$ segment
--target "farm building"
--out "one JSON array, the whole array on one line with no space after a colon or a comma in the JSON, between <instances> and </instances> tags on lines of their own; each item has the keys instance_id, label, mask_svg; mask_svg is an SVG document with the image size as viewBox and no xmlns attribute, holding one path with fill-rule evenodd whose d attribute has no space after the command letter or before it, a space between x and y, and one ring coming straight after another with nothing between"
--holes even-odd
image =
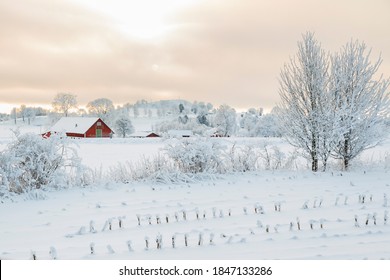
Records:
<instances>
[{"instance_id":1,"label":"farm building","mask_svg":"<svg viewBox=\"0 0 390 280\"><path fill-rule=\"evenodd\" d=\"M42 136L46 137L50 137L51 134L64 133L69 137L90 138L111 137L113 133L112 129L107 125L98 117L63 117L47 132Z\"/></svg>"},{"instance_id":2,"label":"farm building","mask_svg":"<svg viewBox=\"0 0 390 280\"><path fill-rule=\"evenodd\" d=\"M153 132L143 131L139 131L141 132L136 132L130 135L129 137L136 138L148 138L159 137L161 136Z\"/></svg>"}]
</instances>

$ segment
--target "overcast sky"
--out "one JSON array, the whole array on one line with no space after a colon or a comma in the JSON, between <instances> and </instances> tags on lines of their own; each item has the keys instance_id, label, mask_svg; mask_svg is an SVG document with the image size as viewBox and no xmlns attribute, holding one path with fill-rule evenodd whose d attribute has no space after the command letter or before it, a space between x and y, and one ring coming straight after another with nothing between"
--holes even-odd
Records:
<instances>
[{"instance_id":1,"label":"overcast sky","mask_svg":"<svg viewBox=\"0 0 390 280\"><path fill-rule=\"evenodd\" d=\"M383 63L379 70L386 77L390 77L390 0L384 0L271 0L87 0L0 0L0 112L8 105L33 104L50 104L57 92L70 92L76 95L80 105L101 97L106 97L118 104L140 100L181 99L212 102L215 106L224 103L239 109L253 107L272 108L278 101L278 78L281 67L297 52L297 42L306 31L313 31L326 50L336 51L352 38L364 41L372 50L373 60L382 54Z\"/></svg>"}]
</instances>

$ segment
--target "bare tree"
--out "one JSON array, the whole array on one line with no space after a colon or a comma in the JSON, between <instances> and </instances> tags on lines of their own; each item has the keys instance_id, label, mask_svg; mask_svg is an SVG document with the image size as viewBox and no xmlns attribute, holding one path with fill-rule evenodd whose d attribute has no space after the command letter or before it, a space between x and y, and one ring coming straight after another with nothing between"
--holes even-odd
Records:
<instances>
[{"instance_id":1,"label":"bare tree","mask_svg":"<svg viewBox=\"0 0 390 280\"><path fill-rule=\"evenodd\" d=\"M58 93L55 97L52 103L52 106L55 112L63 113L65 117L67 117L70 109L78 107L77 106L77 102L76 97L77 96L70 93Z\"/></svg>"},{"instance_id":2,"label":"bare tree","mask_svg":"<svg viewBox=\"0 0 390 280\"><path fill-rule=\"evenodd\" d=\"M100 98L90 102L87 104L87 108L90 114L95 115L102 119L107 120L108 115L115 109L113 103L110 99L104 98Z\"/></svg>"},{"instance_id":3,"label":"bare tree","mask_svg":"<svg viewBox=\"0 0 390 280\"><path fill-rule=\"evenodd\" d=\"M17 123L17 112L18 110L15 106L11 111L12 118L13 118L15 126Z\"/></svg>"},{"instance_id":4,"label":"bare tree","mask_svg":"<svg viewBox=\"0 0 390 280\"><path fill-rule=\"evenodd\" d=\"M22 121L25 122L26 113L26 109L27 109L26 105L22 104L20 107L19 111L22 118Z\"/></svg>"},{"instance_id":5,"label":"bare tree","mask_svg":"<svg viewBox=\"0 0 390 280\"><path fill-rule=\"evenodd\" d=\"M280 92L281 102L279 115L283 129L283 134L292 145L303 150L310 159L312 171L318 171L318 163L320 156L320 143L326 140L321 138L324 136L323 129L326 129L323 125L322 113L324 110L323 106L328 94L327 88L329 80L328 70L329 64L329 57L322 48L315 38L313 33L308 32L303 36L303 40L298 43L298 52L295 58L291 59L289 64L286 63L280 74Z\"/></svg>"},{"instance_id":6,"label":"bare tree","mask_svg":"<svg viewBox=\"0 0 390 280\"><path fill-rule=\"evenodd\" d=\"M389 86L390 81L381 77L376 81L374 77L382 61L380 57L373 63L370 62L370 55L371 51L367 51L366 45L357 41L351 41L343 47L340 53L334 55L332 62L332 91L336 99L337 111L337 118L339 129L339 137L334 150L334 157L343 160L344 169L347 170L351 160L367 149L376 146L382 138L384 130L383 127L386 115L390 113L390 105L389 94L386 92Z\"/></svg>"},{"instance_id":7,"label":"bare tree","mask_svg":"<svg viewBox=\"0 0 390 280\"><path fill-rule=\"evenodd\" d=\"M28 125L32 124L31 123L31 119L32 121L36 116L36 109L32 107L27 107L25 110L25 117L26 117L28 121Z\"/></svg>"},{"instance_id":8,"label":"bare tree","mask_svg":"<svg viewBox=\"0 0 390 280\"><path fill-rule=\"evenodd\" d=\"M134 132L134 128L130 119L128 115L121 114L119 117L115 122L115 123L116 132L119 134L124 138L125 138L127 134L130 134Z\"/></svg>"}]
</instances>

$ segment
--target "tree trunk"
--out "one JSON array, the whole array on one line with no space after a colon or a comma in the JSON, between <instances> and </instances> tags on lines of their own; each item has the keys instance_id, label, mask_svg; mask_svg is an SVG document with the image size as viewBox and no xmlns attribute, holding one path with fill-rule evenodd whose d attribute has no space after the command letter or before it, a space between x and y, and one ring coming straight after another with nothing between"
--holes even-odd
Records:
<instances>
[{"instance_id":1,"label":"tree trunk","mask_svg":"<svg viewBox=\"0 0 390 280\"><path fill-rule=\"evenodd\" d=\"M348 171L349 165L349 158L347 157L345 157L343 162L344 166L344 170L347 171Z\"/></svg>"},{"instance_id":2,"label":"tree trunk","mask_svg":"<svg viewBox=\"0 0 390 280\"><path fill-rule=\"evenodd\" d=\"M313 172L317 172L318 170L318 159L314 158L312 160L312 170Z\"/></svg>"},{"instance_id":3,"label":"tree trunk","mask_svg":"<svg viewBox=\"0 0 390 280\"><path fill-rule=\"evenodd\" d=\"M312 149L311 153L312 157L312 170L313 172L317 172L318 170L318 159L317 146L316 137L314 133L312 133L312 145L311 149Z\"/></svg>"},{"instance_id":4,"label":"tree trunk","mask_svg":"<svg viewBox=\"0 0 390 280\"><path fill-rule=\"evenodd\" d=\"M343 158L344 170L347 171L349 167L349 152L350 146L349 135L347 135L345 136L344 145L344 154Z\"/></svg>"},{"instance_id":5,"label":"tree trunk","mask_svg":"<svg viewBox=\"0 0 390 280\"><path fill-rule=\"evenodd\" d=\"M326 159L324 160L323 161L323 167L322 171L325 172L327 167L327 159Z\"/></svg>"}]
</instances>

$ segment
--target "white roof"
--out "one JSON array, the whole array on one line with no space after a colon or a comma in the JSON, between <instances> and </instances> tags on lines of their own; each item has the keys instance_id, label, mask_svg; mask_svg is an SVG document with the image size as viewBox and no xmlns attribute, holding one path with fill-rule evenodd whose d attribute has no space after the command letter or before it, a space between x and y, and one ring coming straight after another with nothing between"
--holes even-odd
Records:
<instances>
[{"instance_id":1,"label":"white roof","mask_svg":"<svg viewBox=\"0 0 390 280\"><path fill-rule=\"evenodd\" d=\"M82 134L86 132L98 119L97 117L62 117L50 130L50 131L55 132L69 132Z\"/></svg>"}]
</instances>

